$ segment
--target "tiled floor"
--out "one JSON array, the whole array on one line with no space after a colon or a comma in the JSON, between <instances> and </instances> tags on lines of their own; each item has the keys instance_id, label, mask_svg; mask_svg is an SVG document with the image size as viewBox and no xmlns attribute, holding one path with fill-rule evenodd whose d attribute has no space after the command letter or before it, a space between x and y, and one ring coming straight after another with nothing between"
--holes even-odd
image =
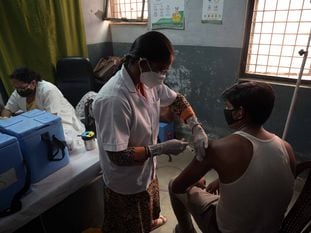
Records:
<instances>
[{"instance_id":1,"label":"tiled floor","mask_svg":"<svg viewBox=\"0 0 311 233\"><path fill-rule=\"evenodd\" d=\"M175 216L171 207L168 191L168 184L170 179L178 175L181 171L193 158L193 153L188 150L184 150L186 151L177 156L172 156L172 162L168 162L168 156L164 155L159 156L158 161L157 172L159 180L160 186L160 195L162 212L161 213L168 218L168 222L161 227L153 231L153 233L168 233L172 232L177 222ZM206 177L207 182L212 181L218 176L214 171L209 172Z\"/></svg>"}]
</instances>

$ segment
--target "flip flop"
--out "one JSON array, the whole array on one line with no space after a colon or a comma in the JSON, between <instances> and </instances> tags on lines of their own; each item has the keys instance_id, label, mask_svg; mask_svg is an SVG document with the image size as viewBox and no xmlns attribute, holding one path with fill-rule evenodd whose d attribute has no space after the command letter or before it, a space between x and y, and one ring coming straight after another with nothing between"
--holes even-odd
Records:
<instances>
[{"instance_id":1,"label":"flip flop","mask_svg":"<svg viewBox=\"0 0 311 233\"><path fill-rule=\"evenodd\" d=\"M151 227L151 231L152 231L162 226L167 222L167 218L161 215L160 215L158 219L153 220L152 226Z\"/></svg>"}]
</instances>

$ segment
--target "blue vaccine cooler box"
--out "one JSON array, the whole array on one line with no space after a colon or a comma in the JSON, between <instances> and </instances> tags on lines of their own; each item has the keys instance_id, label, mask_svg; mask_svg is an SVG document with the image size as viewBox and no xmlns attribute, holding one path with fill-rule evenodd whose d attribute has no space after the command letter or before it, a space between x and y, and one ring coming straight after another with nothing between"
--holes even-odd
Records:
<instances>
[{"instance_id":1,"label":"blue vaccine cooler box","mask_svg":"<svg viewBox=\"0 0 311 233\"><path fill-rule=\"evenodd\" d=\"M159 131L158 138L159 142L163 142L168 140L176 138L175 137L175 131L174 122L167 123L163 122L160 122L159 127Z\"/></svg>"},{"instance_id":2,"label":"blue vaccine cooler box","mask_svg":"<svg viewBox=\"0 0 311 233\"><path fill-rule=\"evenodd\" d=\"M23 156L31 172L31 183L36 183L69 163L69 159L68 150L65 143L65 139L60 117L47 112L35 109L24 113L23 114L0 121L0 132L2 132L14 136L18 139Z\"/></svg>"},{"instance_id":3,"label":"blue vaccine cooler box","mask_svg":"<svg viewBox=\"0 0 311 233\"><path fill-rule=\"evenodd\" d=\"M20 148L19 143L16 137L13 137L9 135L0 133L0 211L4 210L10 207L14 196L24 187L26 174L25 168L23 162L22 154Z\"/></svg>"}]
</instances>

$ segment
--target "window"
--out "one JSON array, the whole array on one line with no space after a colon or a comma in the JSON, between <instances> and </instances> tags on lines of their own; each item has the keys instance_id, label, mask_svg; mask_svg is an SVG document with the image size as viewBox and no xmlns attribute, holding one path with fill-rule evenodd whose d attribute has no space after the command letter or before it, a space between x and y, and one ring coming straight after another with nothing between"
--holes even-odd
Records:
<instances>
[{"instance_id":1,"label":"window","mask_svg":"<svg viewBox=\"0 0 311 233\"><path fill-rule=\"evenodd\" d=\"M290 82L295 82L298 77L303 59L299 54L300 49L306 50L311 27L311 2L306 0L250 0L249 3L246 29L245 34L245 38L241 68L241 78L251 78L264 79L272 81ZM302 81L306 81L311 84L311 67L310 50L303 72Z\"/></svg>"},{"instance_id":2,"label":"window","mask_svg":"<svg viewBox=\"0 0 311 233\"><path fill-rule=\"evenodd\" d=\"M107 19L125 21L147 21L148 17L148 1L146 0L110 0L109 2L108 0L107 13Z\"/></svg>"}]
</instances>

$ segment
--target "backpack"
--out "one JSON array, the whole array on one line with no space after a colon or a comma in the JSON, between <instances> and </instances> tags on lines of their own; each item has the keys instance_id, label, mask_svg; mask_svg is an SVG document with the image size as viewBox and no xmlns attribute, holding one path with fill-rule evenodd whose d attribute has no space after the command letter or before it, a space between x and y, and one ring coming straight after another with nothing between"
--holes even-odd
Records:
<instances>
[{"instance_id":1,"label":"backpack","mask_svg":"<svg viewBox=\"0 0 311 233\"><path fill-rule=\"evenodd\" d=\"M101 58L96 65L94 69L95 79L101 83L102 85L106 83L121 67L125 60L125 57L111 56L107 58Z\"/></svg>"}]
</instances>

